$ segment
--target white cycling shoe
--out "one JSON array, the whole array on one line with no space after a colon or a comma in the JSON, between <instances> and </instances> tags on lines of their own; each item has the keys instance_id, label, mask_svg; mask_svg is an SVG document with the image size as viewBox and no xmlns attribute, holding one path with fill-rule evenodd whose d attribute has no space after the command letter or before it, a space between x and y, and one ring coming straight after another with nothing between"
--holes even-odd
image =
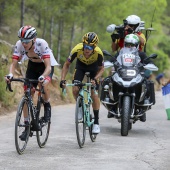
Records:
<instances>
[{"instance_id":1,"label":"white cycling shoe","mask_svg":"<svg viewBox=\"0 0 170 170\"><path fill-rule=\"evenodd\" d=\"M92 133L96 134L100 133L100 126L97 124L93 124L93 126Z\"/></svg>"}]
</instances>

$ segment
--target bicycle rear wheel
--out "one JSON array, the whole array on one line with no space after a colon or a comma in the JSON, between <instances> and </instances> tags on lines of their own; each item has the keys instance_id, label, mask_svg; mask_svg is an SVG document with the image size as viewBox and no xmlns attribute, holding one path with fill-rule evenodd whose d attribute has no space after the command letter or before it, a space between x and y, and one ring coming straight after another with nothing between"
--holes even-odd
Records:
<instances>
[{"instance_id":1,"label":"bicycle rear wheel","mask_svg":"<svg viewBox=\"0 0 170 170\"><path fill-rule=\"evenodd\" d=\"M51 121L45 122L44 119L44 106L41 101L38 101L37 108L37 115L38 123L41 128L41 130L40 131L36 131L37 141L39 147L41 148L45 147L46 144L49 136L50 128Z\"/></svg>"},{"instance_id":2,"label":"bicycle rear wheel","mask_svg":"<svg viewBox=\"0 0 170 170\"><path fill-rule=\"evenodd\" d=\"M19 105L18 108L16 116L15 125L15 143L16 149L18 153L19 154L23 154L24 151L27 145L28 139L29 139L30 129L30 120L29 107L28 101L23 97L21 100ZM24 108L24 104L25 106L25 107L28 113L28 124L25 124L24 121L24 114L23 112ZM20 137L23 131L27 132L26 133L26 137L24 141L20 139Z\"/></svg>"},{"instance_id":3,"label":"bicycle rear wheel","mask_svg":"<svg viewBox=\"0 0 170 170\"><path fill-rule=\"evenodd\" d=\"M90 138L92 142L95 142L97 135L98 134L93 134L92 131L93 127L93 123L89 128L89 132ZM90 121L92 121L92 115L90 113Z\"/></svg>"},{"instance_id":4,"label":"bicycle rear wheel","mask_svg":"<svg viewBox=\"0 0 170 170\"><path fill-rule=\"evenodd\" d=\"M82 97L78 96L76 104L75 117L76 130L77 140L80 148L82 148L85 142L86 132L86 126L84 118L84 113L83 104ZM80 120L80 116L81 114L81 118Z\"/></svg>"}]
</instances>

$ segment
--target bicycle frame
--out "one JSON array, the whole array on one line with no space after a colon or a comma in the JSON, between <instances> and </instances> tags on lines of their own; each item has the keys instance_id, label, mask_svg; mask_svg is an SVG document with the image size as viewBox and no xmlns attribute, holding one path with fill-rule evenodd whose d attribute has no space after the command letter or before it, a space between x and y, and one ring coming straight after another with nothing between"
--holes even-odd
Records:
<instances>
[{"instance_id":1,"label":"bicycle frame","mask_svg":"<svg viewBox=\"0 0 170 170\"><path fill-rule=\"evenodd\" d=\"M83 101L83 104L84 114L85 112L84 117L85 115L84 121L86 122L84 122L89 128L94 122L94 120L90 121L90 106L93 101L91 97L91 89L92 83L82 83L81 86L76 85L79 87L80 87L79 93L78 95L82 97ZM66 86L77 86L74 84L66 84ZM87 87L89 88L84 88Z\"/></svg>"},{"instance_id":2,"label":"bicycle frame","mask_svg":"<svg viewBox=\"0 0 170 170\"><path fill-rule=\"evenodd\" d=\"M83 119L87 122L85 122L88 127L90 127L94 122L94 120L90 121L90 106L93 101L91 97L91 83L86 83L86 86L90 88L86 89L83 87L81 88L79 92L79 96L81 96L83 100L83 106L85 115L85 119Z\"/></svg>"}]
</instances>

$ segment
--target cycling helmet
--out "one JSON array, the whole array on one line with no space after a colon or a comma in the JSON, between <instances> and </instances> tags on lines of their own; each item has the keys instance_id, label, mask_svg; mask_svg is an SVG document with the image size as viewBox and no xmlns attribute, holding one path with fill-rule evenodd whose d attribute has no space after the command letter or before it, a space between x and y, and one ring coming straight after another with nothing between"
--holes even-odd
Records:
<instances>
[{"instance_id":1,"label":"cycling helmet","mask_svg":"<svg viewBox=\"0 0 170 170\"><path fill-rule=\"evenodd\" d=\"M133 46L138 47L139 43L139 39L137 35L133 34L130 34L126 35L124 40L125 46L125 47L129 45L131 45L133 48Z\"/></svg>"},{"instance_id":2,"label":"cycling helmet","mask_svg":"<svg viewBox=\"0 0 170 170\"><path fill-rule=\"evenodd\" d=\"M139 31L139 29L141 21L140 17L139 17L135 15L131 15L126 18L126 23L129 25L133 25L134 26L134 30L135 32Z\"/></svg>"},{"instance_id":3,"label":"cycling helmet","mask_svg":"<svg viewBox=\"0 0 170 170\"><path fill-rule=\"evenodd\" d=\"M19 38L28 39L34 39L32 38L36 37L37 33L36 29L34 27L30 26L24 26L20 28L18 32L18 36Z\"/></svg>"},{"instance_id":4,"label":"cycling helmet","mask_svg":"<svg viewBox=\"0 0 170 170\"><path fill-rule=\"evenodd\" d=\"M85 34L82 39L83 41L83 43L88 44L92 46L96 46L98 44L99 40L97 34L93 32L89 32Z\"/></svg>"}]
</instances>

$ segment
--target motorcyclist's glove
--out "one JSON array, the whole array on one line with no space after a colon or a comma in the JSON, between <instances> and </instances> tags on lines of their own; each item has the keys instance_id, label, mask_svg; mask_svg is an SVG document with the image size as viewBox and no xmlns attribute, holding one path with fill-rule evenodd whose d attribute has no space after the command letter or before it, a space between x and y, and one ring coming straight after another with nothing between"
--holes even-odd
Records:
<instances>
[{"instance_id":1,"label":"motorcyclist's glove","mask_svg":"<svg viewBox=\"0 0 170 170\"><path fill-rule=\"evenodd\" d=\"M60 88L63 88L63 84L66 84L66 80L61 80L60 83Z\"/></svg>"}]
</instances>

